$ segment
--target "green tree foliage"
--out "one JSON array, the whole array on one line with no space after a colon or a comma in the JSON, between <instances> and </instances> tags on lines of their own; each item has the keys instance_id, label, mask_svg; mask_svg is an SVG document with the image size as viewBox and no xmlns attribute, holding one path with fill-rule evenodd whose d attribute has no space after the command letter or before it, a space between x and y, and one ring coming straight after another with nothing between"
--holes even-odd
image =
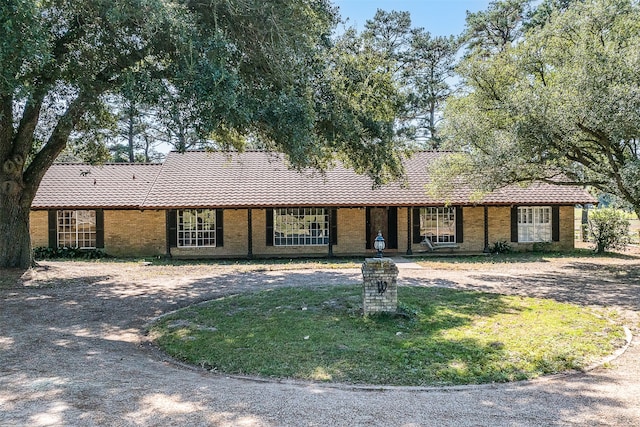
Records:
<instances>
[{"instance_id":1,"label":"green tree foliage","mask_svg":"<svg viewBox=\"0 0 640 427\"><path fill-rule=\"evenodd\" d=\"M322 127L326 133L323 137L333 142L331 146L318 148L332 150L341 146L342 160L351 159L348 163L358 172L365 172L372 166L379 169L384 176L399 176L402 172L402 161L401 156L407 148L405 141L397 137L394 125L403 105L403 99L387 58L381 56L368 40L361 37L352 29L347 31L336 41L329 54L329 65L319 94L325 107L321 111ZM374 184L379 184L383 181L375 179ZM323 168L323 164L313 166Z\"/></svg>"},{"instance_id":2,"label":"green tree foliage","mask_svg":"<svg viewBox=\"0 0 640 427\"><path fill-rule=\"evenodd\" d=\"M149 162L153 160L159 160L163 157L153 149L160 143L156 124L157 120L152 115L154 103L158 98L156 88L159 84L145 74L130 72L116 95L107 103L114 117L116 124L109 136L107 143L113 162L127 162L132 163L138 161Z\"/></svg>"},{"instance_id":3,"label":"green tree foliage","mask_svg":"<svg viewBox=\"0 0 640 427\"><path fill-rule=\"evenodd\" d=\"M422 148L438 148L440 141L438 134L438 126L444 102L451 92L450 78L452 77L460 44L456 37L439 37L433 36L422 28L412 28L409 12L378 10L373 18L366 22L365 29L361 35L364 44L384 60L383 69L392 76L400 94L395 128L397 138L407 140L411 144L422 143Z\"/></svg>"},{"instance_id":4,"label":"green tree foliage","mask_svg":"<svg viewBox=\"0 0 640 427\"><path fill-rule=\"evenodd\" d=\"M523 25L525 30L538 27L538 28L544 26L551 18L554 13L564 12L573 4L579 2L585 3L585 0L544 0L539 3L537 7L528 10Z\"/></svg>"},{"instance_id":5,"label":"green tree foliage","mask_svg":"<svg viewBox=\"0 0 640 427\"><path fill-rule=\"evenodd\" d=\"M388 60L388 71L395 72L401 74L405 65L410 61L410 53L412 30L410 13L403 11L386 11L378 9L374 17L366 22L363 36L371 42L373 49L385 56Z\"/></svg>"},{"instance_id":6,"label":"green tree foliage","mask_svg":"<svg viewBox=\"0 0 640 427\"><path fill-rule=\"evenodd\" d=\"M621 210L609 208L595 209L589 213L588 227L591 239L595 244L597 253L602 253L610 249L624 249L629 242L629 235L630 223L625 212Z\"/></svg>"},{"instance_id":7,"label":"green tree foliage","mask_svg":"<svg viewBox=\"0 0 640 427\"><path fill-rule=\"evenodd\" d=\"M452 93L451 79L454 75L457 53L460 46L460 40L453 36L433 36L428 32L421 30L416 30L413 34L411 49L411 60L407 80L412 89L409 96L410 111L414 112L409 116L416 122L418 130L416 137L428 140L425 148L437 149L442 145L438 127L445 102Z\"/></svg>"},{"instance_id":8,"label":"green tree foliage","mask_svg":"<svg viewBox=\"0 0 640 427\"><path fill-rule=\"evenodd\" d=\"M564 6L534 16L543 16L518 39L486 56L471 52L458 68L464 87L464 93L450 100L446 111L447 131L450 147L461 152L437 166L441 183L453 182L452 175L459 174L458 178L474 184L481 190L491 190L510 183L540 180L553 183L591 186L605 193L613 194L624 200L640 213L640 74L640 4L629 0L589 0L584 1L560 2ZM545 7L558 2L544 2Z\"/></svg>"},{"instance_id":9,"label":"green tree foliage","mask_svg":"<svg viewBox=\"0 0 640 427\"><path fill-rule=\"evenodd\" d=\"M466 23L466 30L464 34L464 38L468 45L469 53L485 57L503 51L507 48L522 35L522 23L526 8L530 0L499 0L490 2L487 10L474 13L467 12Z\"/></svg>"},{"instance_id":10,"label":"green tree foliage","mask_svg":"<svg viewBox=\"0 0 640 427\"><path fill-rule=\"evenodd\" d=\"M0 3L0 193L0 266L30 266L29 209L43 175L72 139L85 149L84 134L113 125L113 114L107 114L109 101L122 94L129 78L163 84L188 111L202 139L215 140L224 147L243 148L246 141L260 141L264 146L286 152L293 166L326 166L337 153L342 153L342 159L373 177L377 183L399 173L397 148L387 129L394 123L393 85L377 97L374 116L351 97L362 93L374 97L372 86L359 75L340 75L339 70L349 59L331 47L330 34L338 19L328 0L214 0L205 2L186 0L6 0ZM368 71L375 77L377 68Z\"/></svg>"}]
</instances>

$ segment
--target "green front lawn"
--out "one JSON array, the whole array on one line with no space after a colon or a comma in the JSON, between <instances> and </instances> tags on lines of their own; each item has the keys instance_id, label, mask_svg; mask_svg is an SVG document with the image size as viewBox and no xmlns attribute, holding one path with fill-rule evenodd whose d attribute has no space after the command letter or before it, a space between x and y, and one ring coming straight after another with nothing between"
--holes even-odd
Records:
<instances>
[{"instance_id":1,"label":"green front lawn","mask_svg":"<svg viewBox=\"0 0 640 427\"><path fill-rule=\"evenodd\" d=\"M614 314L547 300L436 288L399 288L400 315L361 316L361 286L339 286L324 288L287 288L228 297L184 309L161 319L149 331L160 347L175 358L219 372L319 381L383 385L409 385L418 386L486 383L519 380L589 366L624 344L623 328L614 323Z\"/></svg>"}]
</instances>

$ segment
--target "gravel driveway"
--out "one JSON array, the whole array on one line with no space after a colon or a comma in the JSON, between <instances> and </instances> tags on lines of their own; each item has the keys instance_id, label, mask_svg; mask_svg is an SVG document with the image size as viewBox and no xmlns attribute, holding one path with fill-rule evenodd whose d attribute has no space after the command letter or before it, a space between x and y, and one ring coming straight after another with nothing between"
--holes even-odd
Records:
<instances>
[{"instance_id":1,"label":"gravel driveway","mask_svg":"<svg viewBox=\"0 0 640 427\"><path fill-rule=\"evenodd\" d=\"M0 288L0 426L90 425L157 426L512 426L588 425L619 426L640 425L640 342L635 338L625 353L605 368L517 383L441 388L373 388L232 378L174 364L148 343L144 334L145 325L159 314L221 295L280 286L358 283L362 280L358 269L257 270L251 267L196 266L164 267L125 263L46 262L20 279L16 272L3 270ZM442 286L547 297L584 305L615 307L636 337L638 333L640 306L640 257L620 258L579 258L515 264L419 268L402 265L399 285Z\"/></svg>"}]
</instances>

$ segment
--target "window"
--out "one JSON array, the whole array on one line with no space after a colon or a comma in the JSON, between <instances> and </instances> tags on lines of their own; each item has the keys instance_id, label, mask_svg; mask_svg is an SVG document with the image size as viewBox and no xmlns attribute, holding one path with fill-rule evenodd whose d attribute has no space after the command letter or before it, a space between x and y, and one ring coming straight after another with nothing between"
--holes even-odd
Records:
<instances>
[{"instance_id":1,"label":"window","mask_svg":"<svg viewBox=\"0 0 640 427\"><path fill-rule=\"evenodd\" d=\"M420 208L420 235L423 239L428 237L432 243L456 243L456 209L453 207L427 207L425 208Z\"/></svg>"},{"instance_id":2,"label":"window","mask_svg":"<svg viewBox=\"0 0 640 427\"><path fill-rule=\"evenodd\" d=\"M273 210L273 237L274 235L273 244L276 246L295 246L328 245L329 239L328 211L323 208L279 208Z\"/></svg>"},{"instance_id":3,"label":"window","mask_svg":"<svg viewBox=\"0 0 640 427\"><path fill-rule=\"evenodd\" d=\"M518 221L518 242L548 242L552 241L552 234L551 207L518 207L517 215Z\"/></svg>"},{"instance_id":4,"label":"window","mask_svg":"<svg viewBox=\"0 0 640 427\"><path fill-rule=\"evenodd\" d=\"M59 210L57 213L57 225L56 229L57 237L57 243L59 247L70 247L82 249L92 249L96 248L96 211L92 210Z\"/></svg>"},{"instance_id":5,"label":"window","mask_svg":"<svg viewBox=\"0 0 640 427\"><path fill-rule=\"evenodd\" d=\"M190 210L179 210L177 213L177 243L178 247L216 247L216 211L211 209L192 209Z\"/></svg>"}]
</instances>

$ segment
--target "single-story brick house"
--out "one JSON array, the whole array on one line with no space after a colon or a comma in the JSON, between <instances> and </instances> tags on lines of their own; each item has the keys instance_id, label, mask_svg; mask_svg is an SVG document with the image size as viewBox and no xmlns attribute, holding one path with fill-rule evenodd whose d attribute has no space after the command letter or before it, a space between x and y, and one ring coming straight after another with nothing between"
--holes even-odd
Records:
<instances>
[{"instance_id":1,"label":"single-story brick house","mask_svg":"<svg viewBox=\"0 0 640 427\"><path fill-rule=\"evenodd\" d=\"M595 199L581 188L538 183L526 188L514 186L488 194L480 201L472 201L470 188L459 187L446 201L432 198L424 189L429 179L424 166L442 153L418 152L405 162L407 181L373 188L370 179L339 165L323 174L313 171L296 171L288 168L283 156L262 152L231 153L191 151L184 153L171 152L163 164L109 164L98 166L79 164L55 164L47 172L32 204L31 233L33 246L99 248L114 256L167 256L187 258L365 255L374 252L372 243L379 230L384 234L388 252L406 254L442 249L453 252L481 252L498 241L507 241L516 250L531 250L536 243L545 242L554 249L574 248L574 208L576 204L594 203Z\"/></svg>"}]
</instances>

